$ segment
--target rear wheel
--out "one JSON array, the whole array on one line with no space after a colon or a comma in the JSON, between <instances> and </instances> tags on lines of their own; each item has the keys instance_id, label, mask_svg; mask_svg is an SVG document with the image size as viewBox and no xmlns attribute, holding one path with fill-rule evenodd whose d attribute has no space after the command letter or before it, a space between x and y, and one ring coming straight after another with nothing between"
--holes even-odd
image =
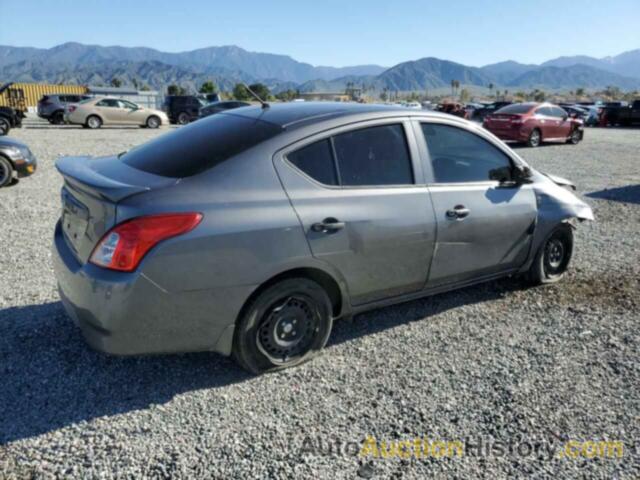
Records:
<instances>
[{"instance_id":1,"label":"rear wheel","mask_svg":"<svg viewBox=\"0 0 640 480\"><path fill-rule=\"evenodd\" d=\"M528 278L531 283L536 284L543 284L554 283L558 281L563 277L567 270L572 256L573 246L573 232L571 226L567 224L560 224L549 236L541 246L531 267L528 273Z\"/></svg>"},{"instance_id":2,"label":"rear wheel","mask_svg":"<svg viewBox=\"0 0 640 480\"><path fill-rule=\"evenodd\" d=\"M182 112L178 115L177 119L177 123L181 125L185 125L189 123L190 118L187 112Z\"/></svg>"},{"instance_id":3,"label":"rear wheel","mask_svg":"<svg viewBox=\"0 0 640 480\"><path fill-rule=\"evenodd\" d=\"M3 117L0 117L0 136L8 134L10 130L11 126L9 120Z\"/></svg>"},{"instance_id":4,"label":"rear wheel","mask_svg":"<svg viewBox=\"0 0 640 480\"><path fill-rule=\"evenodd\" d=\"M99 116L94 115L92 115L87 118L86 122L86 126L91 129L97 129L101 127L102 125L102 121Z\"/></svg>"},{"instance_id":5,"label":"rear wheel","mask_svg":"<svg viewBox=\"0 0 640 480\"><path fill-rule=\"evenodd\" d=\"M528 146L534 148L539 146L541 142L541 134L540 130L536 128L532 130L529 136L527 143Z\"/></svg>"},{"instance_id":6,"label":"rear wheel","mask_svg":"<svg viewBox=\"0 0 640 480\"><path fill-rule=\"evenodd\" d=\"M154 115L148 118L146 122L146 127L154 129L159 127L161 123L160 118Z\"/></svg>"},{"instance_id":7,"label":"rear wheel","mask_svg":"<svg viewBox=\"0 0 640 480\"><path fill-rule=\"evenodd\" d=\"M11 163L5 157L0 156L0 188L10 184L13 178L13 167Z\"/></svg>"},{"instance_id":8,"label":"rear wheel","mask_svg":"<svg viewBox=\"0 0 640 480\"><path fill-rule=\"evenodd\" d=\"M64 124L64 116L62 111L58 111L53 114L51 121L51 123L56 125L60 125Z\"/></svg>"},{"instance_id":9,"label":"rear wheel","mask_svg":"<svg viewBox=\"0 0 640 480\"><path fill-rule=\"evenodd\" d=\"M571 133L569 137L568 142L574 145L576 145L582 140L582 136L580 132L576 127Z\"/></svg>"},{"instance_id":10,"label":"rear wheel","mask_svg":"<svg viewBox=\"0 0 640 480\"><path fill-rule=\"evenodd\" d=\"M315 282L305 278L293 278L284 280L268 288L252 301L245 310L236 327L233 350L234 357L241 366L252 373L260 373L278 370L301 364L311 358L326 345L332 326L332 304L325 290Z\"/></svg>"}]
</instances>

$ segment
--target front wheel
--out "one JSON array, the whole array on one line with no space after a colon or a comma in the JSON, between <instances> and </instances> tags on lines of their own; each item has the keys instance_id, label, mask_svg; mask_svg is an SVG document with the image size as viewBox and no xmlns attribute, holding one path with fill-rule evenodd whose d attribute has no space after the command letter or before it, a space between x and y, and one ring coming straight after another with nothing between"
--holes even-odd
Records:
<instances>
[{"instance_id":1,"label":"front wheel","mask_svg":"<svg viewBox=\"0 0 640 480\"><path fill-rule=\"evenodd\" d=\"M5 118L0 117L0 136L6 135L9 133L11 126L8 120Z\"/></svg>"},{"instance_id":2,"label":"front wheel","mask_svg":"<svg viewBox=\"0 0 640 480\"><path fill-rule=\"evenodd\" d=\"M178 116L177 119L177 123L180 125L185 125L189 123L190 119L189 115L185 112L181 112Z\"/></svg>"},{"instance_id":3,"label":"front wheel","mask_svg":"<svg viewBox=\"0 0 640 480\"><path fill-rule=\"evenodd\" d=\"M5 157L0 156L0 188L9 185L13 179L13 167L11 163Z\"/></svg>"},{"instance_id":4,"label":"front wheel","mask_svg":"<svg viewBox=\"0 0 640 480\"><path fill-rule=\"evenodd\" d=\"M305 278L292 278L276 283L257 296L246 308L236 327L234 338L233 355L237 362L245 369L255 374L283 369L300 364L310 359L324 347L329 337L333 321L331 301L325 290L315 282Z\"/></svg>"},{"instance_id":5,"label":"front wheel","mask_svg":"<svg viewBox=\"0 0 640 480\"><path fill-rule=\"evenodd\" d=\"M573 246L573 234L572 227L567 224L561 224L549 235L538 251L528 274L529 281L534 284L545 284L559 282L567 271L572 256Z\"/></svg>"},{"instance_id":6,"label":"front wheel","mask_svg":"<svg viewBox=\"0 0 640 480\"><path fill-rule=\"evenodd\" d=\"M528 146L534 148L539 146L541 142L541 134L540 130L536 128L532 130L529 136L527 143Z\"/></svg>"},{"instance_id":7,"label":"front wheel","mask_svg":"<svg viewBox=\"0 0 640 480\"><path fill-rule=\"evenodd\" d=\"M156 116L151 116L147 119L146 123L146 127L153 129L155 129L159 127L161 123L160 119Z\"/></svg>"},{"instance_id":8,"label":"front wheel","mask_svg":"<svg viewBox=\"0 0 640 480\"><path fill-rule=\"evenodd\" d=\"M582 139L582 135L580 131L576 128L571 133L569 137L568 142L574 145L577 145Z\"/></svg>"}]
</instances>

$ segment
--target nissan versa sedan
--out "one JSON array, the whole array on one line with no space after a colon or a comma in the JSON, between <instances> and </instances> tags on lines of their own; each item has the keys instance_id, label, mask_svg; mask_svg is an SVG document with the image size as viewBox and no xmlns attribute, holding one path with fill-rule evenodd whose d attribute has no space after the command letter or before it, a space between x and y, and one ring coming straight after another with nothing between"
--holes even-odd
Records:
<instances>
[{"instance_id":1,"label":"nissan versa sedan","mask_svg":"<svg viewBox=\"0 0 640 480\"><path fill-rule=\"evenodd\" d=\"M159 110L146 108L129 101L117 98L104 97L88 98L76 104L66 106L64 118L68 123L81 125L86 128L97 129L104 125L136 125L148 128L157 128L163 125L169 125L168 115Z\"/></svg>"},{"instance_id":2,"label":"nissan versa sedan","mask_svg":"<svg viewBox=\"0 0 640 480\"><path fill-rule=\"evenodd\" d=\"M53 259L62 303L93 348L116 355L209 350L232 356L254 374L289 367L309 359L326 344L334 320L378 307L520 273L536 284L559 281L572 258L574 225L593 218L591 209L571 192L569 181L535 171L503 143L481 127L450 115L386 106L306 102L242 108L216 114L162 136L121 155L103 158L71 157L58 159L56 166L64 178L61 218L55 230Z\"/></svg>"},{"instance_id":3,"label":"nissan versa sedan","mask_svg":"<svg viewBox=\"0 0 640 480\"><path fill-rule=\"evenodd\" d=\"M483 126L499 138L506 141L524 142L531 147L536 147L545 142L556 142L577 144L582 140L584 132L584 125L582 120L570 117L566 111L559 107L551 104L542 103L521 103L509 105L488 116L484 119Z\"/></svg>"}]
</instances>

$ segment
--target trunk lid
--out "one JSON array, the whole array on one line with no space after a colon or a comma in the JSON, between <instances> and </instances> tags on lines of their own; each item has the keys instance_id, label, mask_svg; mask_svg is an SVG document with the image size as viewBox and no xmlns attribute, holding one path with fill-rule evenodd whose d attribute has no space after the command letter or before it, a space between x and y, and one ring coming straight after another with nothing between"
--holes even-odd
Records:
<instances>
[{"instance_id":1,"label":"trunk lid","mask_svg":"<svg viewBox=\"0 0 640 480\"><path fill-rule=\"evenodd\" d=\"M67 244L81 263L85 263L96 245L105 233L118 223L117 212L118 203L129 197L155 189L168 187L176 183L178 179L157 176L127 166L114 156L93 159L87 156L82 157L62 157L56 163L56 167L65 180L61 193L62 211L61 220L62 230Z\"/></svg>"}]
</instances>

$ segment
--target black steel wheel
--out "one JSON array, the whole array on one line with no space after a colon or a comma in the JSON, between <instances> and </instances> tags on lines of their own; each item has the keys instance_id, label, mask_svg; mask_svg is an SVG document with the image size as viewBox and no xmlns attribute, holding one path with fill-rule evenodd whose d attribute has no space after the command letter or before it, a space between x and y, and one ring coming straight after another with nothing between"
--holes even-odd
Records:
<instances>
[{"instance_id":1,"label":"black steel wheel","mask_svg":"<svg viewBox=\"0 0 640 480\"><path fill-rule=\"evenodd\" d=\"M305 278L293 278L281 281L264 290L245 308L235 332L233 353L236 360L242 367L253 373L259 373L278 370L296 365L308 360L324 347L328 339L332 326L332 304L325 290L315 282Z\"/></svg>"},{"instance_id":2,"label":"black steel wheel","mask_svg":"<svg viewBox=\"0 0 640 480\"><path fill-rule=\"evenodd\" d=\"M187 112L182 112L178 115L177 119L177 123L180 125L185 125L189 123L190 122L190 118Z\"/></svg>"},{"instance_id":3,"label":"black steel wheel","mask_svg":"<svg viewBox=\"0 0 640 480\"><path fill-rule=\"evenodd\" d=\"M568 269L571 260L573 248L573 232L571 226L563 223L554 230L540 247L528 274L529 280L535 284L540 284L553 283L559 281L564 275Z\"/></svg>"}]
</instances>

